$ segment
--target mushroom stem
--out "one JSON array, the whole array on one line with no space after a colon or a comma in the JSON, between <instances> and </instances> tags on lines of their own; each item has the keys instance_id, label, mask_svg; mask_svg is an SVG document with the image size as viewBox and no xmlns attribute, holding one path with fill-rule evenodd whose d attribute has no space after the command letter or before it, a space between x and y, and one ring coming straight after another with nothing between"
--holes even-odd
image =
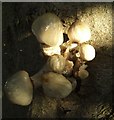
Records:
<instances>
[{"instance_id":1,"label":"mushroom stem","mask_svg":"<svg viewBox=\"0 0 114 120\"><path fill-rule=\"evenodd\" d=\"M69 59L70 51L74 49L75 48L76 50L77 44L78 43L73 43L73 41L72 40L68 40L68 41L64 43L61 45L61 49L63 49L64 47L65 50L63 54L63 55L65 59Z\"/></svg>"}]
</instances>

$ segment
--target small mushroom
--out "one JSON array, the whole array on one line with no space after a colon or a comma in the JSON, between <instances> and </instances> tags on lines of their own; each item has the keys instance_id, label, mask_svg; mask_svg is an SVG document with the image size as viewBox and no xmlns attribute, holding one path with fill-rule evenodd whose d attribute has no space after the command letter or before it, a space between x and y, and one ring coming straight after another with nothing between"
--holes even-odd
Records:
<instances>
[{"instance_id":1,"label":"small mushroom","mask_svg":"<svg viewBox=\"0 0 114 120\"><path fill-rule=\"evenodd\" d=\"M66 62L65 58L61 55L59 55L55 54L55 55L49 57L49 60L48 58L47 64L51 70L58 73L62 73L65 67L65 62Z\"/></svg>"},{"instance_id":2,"label":"small mushroom","mask_svg":"<svg viewBox=\"0 0 114 120\"><path fill-rule=\"evenodd\" d=\"M42 83L43 81L42 85L44 93L48 96L54 98L58 98L58 99L67 97L72 91L72 85L70 81L66 79L63 75L57 73L51 72L47 72L49 73L44 73L46 74L42 75Z\"/></svg>"},{"instance_id":3,"label":"small mushroom","mask_svg":"<svg viewBox=\"0 0 114 120\"><path fill-rule=\"evenodd\" d=\"M79 58L77 58L74 65L73 70L73 76L76 78L80 76L78 74L79 70L80 70L88 68L87 67L87 65L85 65L86 62Z\"/></svg>"},{"instance_id":4,"label":"small mushroom","mask_svg":"<svg viewBox=\"0 0 114 120\"><path fill-rule=\"evenodd\" d=\"M29 105L31 103L33 96L33 86L31 81L27 72L24 71L20 71L16 73L6 81L4 88L4 90L6 94L6 95L8 98L12 103L24 106Z\"/></svg>"},{"instance_id":5,"label":"small mushroom","mask_svg":"<svg viewBox=\"0 0 114 120\"><path fill-rule=\"evenodd\" d=\"M67 60L61 55L55 55L57 54L54 55L49 57L47 61L47 66L50 70L48 71L58 72L56 73L64 74L66 76L71 75L73 68L74 65L72 61Z\"/></svg>"},{"instance_id":6,"label":"small mushroom","mask_svg":"<svg viewBox=\"0 0 114 120\"><path fill-rule=\"evenodd\" d=\"M90 61L94 59L95 57L95 50L93 46L88 44L82 44L79 49L79 52L80 58L86 61Z\"/></svg>"},{"instance_id":7,"label":"small mushroom","mask_svg":"<svg viewBox=\"0 0 114 120\"><path fill-rule=\"evenodd\" d=\"M87 70L83 69L82 69L78 71L78 75L81 79L85 79L89 76L89 72Z\"/></svg>"},{"instance_id":8,"label":"small mushroom","mask_svg":"<svg viewBox=\"0 0 114 120\"><path fill-rule=\"evenodd\" d=\"M82 78L80 79L85 79L89 76L89 72L86 70L85 69L89 66L83 63L79 68L78 72L77 70L76 72L78 77Z\"/></svg>"},{"instance_id":9,"label":"small mushroom","mask_svg":"<svg viewBox=\"0 0 114 120\"><path fill-rule=\"evenodd\" d=\"M90 40L91 35L91 31L88 25L85 23L79 20L76 20L70 27L68 31L68 36L71 41L79 43L82 43L87 41Z\"/></svg>"},{"instance_id":10,"label":"small mushroom","mask_svg":"<svg viewBox=\"0 0 114 120\"><path fill-rule=\"evenodd\" d=\"M40 16L33 22L32 26L32 30L33 34L37 37L37 40L41 43L43 43L50 46L58 46L62 44L63 42L63 28L62 23L59 18L59 17L54 14L50 13L45 13L44 15Z\"/></svg>"}]
</instances>

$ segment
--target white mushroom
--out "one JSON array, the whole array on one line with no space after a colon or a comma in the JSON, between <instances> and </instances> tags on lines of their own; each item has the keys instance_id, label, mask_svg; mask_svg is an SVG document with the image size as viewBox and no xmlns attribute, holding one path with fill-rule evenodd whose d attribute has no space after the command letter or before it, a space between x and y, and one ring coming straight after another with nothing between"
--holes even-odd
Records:
<instances>
[{"instance_id":1,"label":"white mushroom","mask_svg":"<svg viewBox=\"0 0 114 120\"><path fill-rule=\"evenodd\" d=\"M79 43L82 43L87 41L90 40L91 35L91 31L88 25L85 23L79 20L76 20L70 27L68 31L68 36L71 41Z\"/></svg>"},{"instance_id":2,"label":"white mushroom","mask_svg":"<svg viewBox=\"0 0 114 120\"><path fill-rule=\"evenodd\" d=\"M70 81L66 79L63 75L57 73L51 72L47 73L46 73L42 76L42 80L43 84L42 85L44 93L48 96L54 98L59 98L57 99L61 98L64 98L68 96L72 91L72 85Z\"/></svg>"},{"instance_id":3,"label":"white mushroom","mask_svg":"<svg viewBox=\"0 0 114 120\"><path fill-rule=\"evenodd\" d=\"M37 38L37 40L41 43L43 43L50 46L58 46L62 44L63 42L63 28L62 23L59 18L59 17L54 14L50 13L47 13L43 15L38 17L33 23L32 26L32 31Z\"/></svg>"},{"instance_id":4,"label":"white mushroom","mask_svg":"<svg viewBox=\"0 0 114 120\"><path fill-rule=\"evenodd\" d=\"M12 103L24 106L29 105L31 103L33 96L33 86L31 81L27 72L24 71L20 71L16 73L6 81L4 88L4 90L6 94L6 95L8 98Z\"/></svg>"},{"instance_id":5,"label":"white mushroom","mask_svg":"<svg viewBox=\"0 0 114 120\"><path fill-rule=\"evenodd\" d=\"M81 79L85 79L89 76L89 72L87 70L83 69L82 69L78 71L78 75Z\"/></svg>"},{"instance_id":6,"label":"white mushroom","mask_svg":"<svg viewBox=\"0 0 114 120\"><path fill-rule=\"evenodd\" d=\"M88 44L82 44L79 49L80 58L84 60L89 61L93 60L95 57L95 51L94 47Z\"/></svg>"},{"instance_id":7,"label":"white mushroom","mask_svg":"<svg viewBox=\"0 0 114 120\"><path fill-rule=\"evenodd\" d=\"M63 74L69 76L67 75L71 75L73 68L74 65L72 61L67 60L61 55L55 55L57 54L54 55L49 57L47 61L47 66L50 70L48 71L51 71Z\"/></svg>"},{"instance_id":8,"label":"white mushroom","mask_svg":"<svg viewBox=\"0 0 114 120\"><path fill-rule=\"evenodd\" d=\"M49 58L47 62L48 67L53 71L58 73L62 73L65 67L66 60L65 59L62 55L55 55L57 54L54 55L50 57Z\"/></svg>"}]
</instances>

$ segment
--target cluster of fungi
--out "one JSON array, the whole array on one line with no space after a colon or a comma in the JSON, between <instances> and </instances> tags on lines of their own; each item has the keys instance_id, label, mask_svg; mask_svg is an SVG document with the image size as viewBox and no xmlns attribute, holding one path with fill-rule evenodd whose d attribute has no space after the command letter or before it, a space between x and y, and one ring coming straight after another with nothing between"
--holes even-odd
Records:
<instances>
[{"instance_id":1,"label":"cluster of fungi","mask_svg":"<svg viewBox=\"0 0 114 120\"><path fill-rule=\"evenodd\" d=\"M77 78L84 79L85 79L89 76L89 72L85 69L88 67L87 62L93 60L95 57L95 50L93 46L87 43L87 41L89 41L91 37L91 32L89 27L85 23L80 20L76 20L69 28L67 32L68 37L68 41L64 41L63 32L64 34L62 22L59 17L54 14L50 13L47 13L34 20L32 26L32 31L41 46L42 53L46 56L48 56L47 62L46 63L43 68L34 75L33 76L29 76L29 75L26 71L22 70L16 73L7 80L4 87L4 90L7 96L7 97L12 103L25 106L30 104L33 98L33 94L34 90L40 87L42 88L44 94L47 96L58 99L64 98L68 96L72 91L76 89L77 85Z\"/></svg>"}]
</instances>

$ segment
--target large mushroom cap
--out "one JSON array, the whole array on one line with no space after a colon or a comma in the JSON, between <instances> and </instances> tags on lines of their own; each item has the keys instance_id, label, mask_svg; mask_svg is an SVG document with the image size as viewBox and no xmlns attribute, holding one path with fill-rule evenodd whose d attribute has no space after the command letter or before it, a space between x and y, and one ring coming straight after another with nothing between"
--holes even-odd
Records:
<instances>
[{"instance_id":1,"label":"large mushroom cap","mask_svg":"<svg viewBox=\"0 0 114 120\"><path fill-rule=\"evenodd\" d=\"M65 98L66 97L71 93L72 89L72 85L69 80L68 80L62 75L57 73L51 72L44 74L42 78L43 82L43 89L45 94L50 97L57 98Z\"/></svg>"},{"instance_id":2,"label":"large mushroom cap","mask_svg":"<svg viewBox=\"0 0 114 120\"><path fill-rule=\"evenodd\" d=\"M47 13L43 15L38 17L33 23L32 26L32 30L34 34L37 38L40 43L43 43L50 46L58 46L62 44L63 42L63 27L61 22L59 18L59 17L54 14L50 13Z\"/></svg>"},{"instance_id":3,"label":"large mushroom cap","mask_svg":"<svg viewBox=\"0 0 114 120\"><path fill-rule=\"evenodd\" d=\"M8 98L12 103L24 106L29 105L31 103L33 96L33 87L29 77L28 73L24 71L20 71L16 73L12 76L12 77L7 80L4 87L5 92Z\"/></svg>"},{"instance_id":4,"label":"large mushroom cap","mask_svg":"<svg viewBox=\"0 0 114 120\"><path fill-rule=\"evenodd\" d=\"M68 31L68 35L69 39L73 41L73 42L82 43L87 41L90 40L91 36L91 31L88 25L85 23L79 20L77 20L77 21L73 23L70 27Z\"/></svg>"}]
</instances>

